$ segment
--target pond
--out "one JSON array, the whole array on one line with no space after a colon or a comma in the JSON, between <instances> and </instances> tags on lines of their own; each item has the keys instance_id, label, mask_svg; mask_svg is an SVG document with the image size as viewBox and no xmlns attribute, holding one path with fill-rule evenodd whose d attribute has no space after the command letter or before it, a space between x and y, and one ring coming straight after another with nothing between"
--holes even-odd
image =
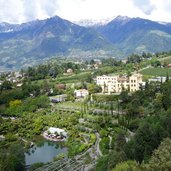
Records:
<instances>
[{"instance_id":1,"label":"pond","mask_svg":"<svg viewBox=\"0 0 171 171\"><path fill-rule=\"evenodd\" d=\"M31 165L35 163L41 162L44 163L53 161L54 157L55 157L60 154L64 153L66 157L67 153L67 148L62 146L62 145L63 144L54 142L46 141L42 141L44 142L39 142L39 143L35 145L31 148L25 153L25 161L26 165Z\"/></svg>"}]
</instances>

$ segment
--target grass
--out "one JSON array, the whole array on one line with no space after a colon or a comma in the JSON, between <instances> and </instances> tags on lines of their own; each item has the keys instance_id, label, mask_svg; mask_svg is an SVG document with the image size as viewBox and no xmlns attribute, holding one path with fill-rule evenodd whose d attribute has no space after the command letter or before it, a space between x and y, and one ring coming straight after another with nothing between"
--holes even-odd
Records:
<instances>
[{"instance_id":1,"label":"grass","mask_svg":"<svg viewBox=\"0 0 171 171\"><path fill-rule=\"evenodd\" d=\"M57 79L57 81L58 81L62 83L70 83L77 82L83 80L81 81L85 81L85 79L89 76L90 72L81 72L83 73L75 74L70 76L68 75L69 76L64 76Z\"/></svg>"},{"instance_id":2,"label":"grass","mask_svg":"<svg viewBox=\"0 0 171 171\"><path fill-rule=\"evenodd\" d=\"M64 102L56 104L56 107L60 107L63 108L61 107L66 108L77 109L81 109L81 107L82 103L80 102L70 102L66 101L68 102Z\"/></svg>"},{"instance_id":3,"label":"grass","mask_svg":"<svg viewBox=\"0 0 171 171\"><path fill-rule=\"evenodd\" d=\"M157 76L166 76L168 72L169 77L170 75L171 77L171 69L169 68L149 68L142 70L140 73L144 75Z\"/></svg>"},{"instance_id":4,"label":"grass","mask_svg":"<svg viewBox=\"0 0 171 171\"><path fill-rule=\"evenodd\" d=\"M168 57L160 58L159 61L163 63L169 63L167 64L171 63L171 56L166 56Z\"/></svg>"}]
</instances>

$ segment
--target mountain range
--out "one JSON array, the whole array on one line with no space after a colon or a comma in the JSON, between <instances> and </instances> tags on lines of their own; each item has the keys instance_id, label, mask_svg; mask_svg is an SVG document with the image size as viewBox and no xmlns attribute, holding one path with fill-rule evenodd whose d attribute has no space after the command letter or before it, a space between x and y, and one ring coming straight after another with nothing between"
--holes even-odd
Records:
<instances>
[{"instance_id":1,"label":"mountain range","mask_svg":"<svg viewBox=\"0 0 171 171\"><path fill-rule=\"evenodd\" d=\"M171 24L169 23L156 22L145 19L119 16L110 21L100 22L94 24L88 20L82 23L73 23L67 20L65 20L57 16L43 20L37 20L21 24L0 23L0 70L10 70L25 67L56 57L81 58L115 57L122 58L132 53L153 52L151 53L171 50Z\"/></svg>"},{"instance_id":2,"label":"mountain range","mask_svg":"<svg viewBox=\"0 0 171 171\"><path fill-rule=\"evenodd\" d=\"M161 23L139 18L131 18L119 16L113 20L106 25L98 27L97 30L100 33L107 39L117 48L122 51L123 55L128 55L132 53L150 52L154 53L155 52L167 51L171 50L171 24L169 23Z\"/></svg>"}]
</instances>

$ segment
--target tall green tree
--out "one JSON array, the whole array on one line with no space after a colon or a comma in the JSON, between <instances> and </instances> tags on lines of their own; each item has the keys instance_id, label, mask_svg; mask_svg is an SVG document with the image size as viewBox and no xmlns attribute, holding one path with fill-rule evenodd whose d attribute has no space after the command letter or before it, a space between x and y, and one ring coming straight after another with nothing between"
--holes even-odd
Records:
<instances>
[{"instance_id":1,"label":"tall green tree","mask_svg":"<svg viewBox=\"0 0 171 171\"><path fill-rule=\"evenodd\" d=\"M170 171L171 169L171 139L167 138L165 139L164 139L160 145L154 152L149 162L149 167L150 165L151 170L158 171Z\"/></svg>"}]
</instances>

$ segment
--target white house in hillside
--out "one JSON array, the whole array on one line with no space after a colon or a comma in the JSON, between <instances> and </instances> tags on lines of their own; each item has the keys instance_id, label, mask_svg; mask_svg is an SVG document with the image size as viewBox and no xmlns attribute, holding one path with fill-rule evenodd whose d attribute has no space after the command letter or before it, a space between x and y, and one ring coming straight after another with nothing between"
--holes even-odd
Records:
<instances>
[{"instance_id":1,"label":"white house in hillside","mask_svg":"<svg viewBox=\"0 0 171 171\"><path fill-rule=\"evenodd\" d=\"M70 68L66 70L66 73L71 74L73 73L73 69Z\"/></svg>"},{"instance_id":2,"label":"white house in hillside","mask_svg":"<svg viewBox=\"0 0 171 171\"><path fill-rule=\"evenodd\" d=\"M142 75L140 74L135 74L131 76L118 76L120 75L113 76L98 76L96 80L97 80L97 85L101 86L102 90L102 92L107 93L119 93L123 91L124 90L130 90L128 91L133 92L139 90L143 82L142 81Z\"/></svg>"},{"instance_id":3,"label":"white house in hillside","mask_svg":"<svg viewBox=\"0 0 171 171\"><path fill-rule=\"evenodd\" d=\"M74 93L75 97L78 98L83 98L88 95L89 95L89 94L88 90L84 89L78 89L80 90L75 90Z\"/></svg>"}]
</instances>

